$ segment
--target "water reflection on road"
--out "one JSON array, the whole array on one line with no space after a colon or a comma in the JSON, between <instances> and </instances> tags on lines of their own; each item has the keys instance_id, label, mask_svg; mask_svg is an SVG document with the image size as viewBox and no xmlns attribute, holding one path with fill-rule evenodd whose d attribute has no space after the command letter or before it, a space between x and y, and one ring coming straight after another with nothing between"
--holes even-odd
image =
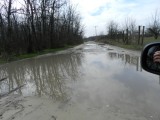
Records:
<instances>
[{"instance_id":1,"label":"water reflection on road","mask_svg":"<svg viewBox=\"0 0 160 120\"><path fill-rule=\"evenodd\" d=\"M54 99L58 100L58 99L62 100L67 98L67 85L66 87L67 82L77 80L79 76L78 67L81 66L83 57L82 54L74 54L68 53L70 54L64 54L51 56L39 58L40 59L34 58L36 59L30 59L22 61L14 62L13 63L2 66L0 69L1 78L8 77L8 80L7 80L1 84L1 91L6 92L11 90L20 85L25 84L25 89L19 90L19 94L20 93L24 95L36 95L40 96L45 95Z\"/></svg>"},{"instance_id":2,"label":"water reflection on road","mask_svg":"<svg viewBox=\"0 0 160 120\"><path fill-rule=\"evenodd\" d=\"M71 108L75 114L81 110L86 113L91 117L86 117L86 119L92 118L96 119L100 118L101 120L110 119L135 119L139 120L152 119L160 119L160 106L159 102L160 98L160 94L159 77L155 75L143 71L140 65L140 53L132 51L129 51L115 47L107 45L99 45L93 42L94 43L86 43L80 48L76 49L64 54L59 54L36 58L19 61L4 65L0 67L0 78L8 77L6 81L0 83L0 91L5 92L9 91L18 86L25 84L24 88L19 90L18 92L23 95L27 96L31 96L35 95L40 96L45 96L53 99L59 101L64 101L69 100L71 104ZM79 111L75 110L79 109Z\"/></svg>"}]
</instances>

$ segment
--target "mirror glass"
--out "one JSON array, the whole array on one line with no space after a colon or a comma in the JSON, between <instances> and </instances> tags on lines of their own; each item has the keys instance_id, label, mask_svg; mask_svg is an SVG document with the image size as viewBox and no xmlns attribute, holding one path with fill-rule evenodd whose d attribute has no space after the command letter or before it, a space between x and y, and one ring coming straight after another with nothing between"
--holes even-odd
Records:
<instances>
[{"instance_id":1,"label":"mirror glass","mask_svg":"<svg viewBox=\"0 0 160 120\"><path fill-rule=\"evenodd\" d=\"M160 46L152 46L152 47L148 49L146 60L146 62L147 68L151 70L152 71L156 72L160 72Z\"/></svg>"}]
</instances>

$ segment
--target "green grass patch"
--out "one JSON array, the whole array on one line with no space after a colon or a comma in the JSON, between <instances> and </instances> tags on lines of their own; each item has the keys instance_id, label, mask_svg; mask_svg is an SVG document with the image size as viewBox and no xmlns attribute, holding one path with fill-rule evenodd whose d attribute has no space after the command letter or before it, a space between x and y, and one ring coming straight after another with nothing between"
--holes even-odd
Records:
<instances>
[{"instance_id":1,"label":"green grass patch","mask_svg":"<svg viewBox=\"0 0 160 120\"><path fill-rule=\"evenodd\" d=\"M7 62L2 59L0 59L0 65L5 63Z\"/></svg>"},{"instance_id":2,"label":"green grass patch","mask_svg":"<svg viewBox=\"0 0 160 120\"><path fill-rule=\"evenodd\" d=\"M160 38L156 39L158 40L154 39L154 37L145 37L144 41L144 45L154 42L160 42Z\"/></svg>"},{"instance_id":3,"label":"green grass patch","mask_svg":"<svg viewBox=\"0 0 160 120\"><path fill-rule=\"evenodd\" d=\"M127 49L136 50L142 50L143 48L143 46L139 45L123 45L121 44L117 46Z\"/></svg>"},{"instance_id":4,"label":"green grass patch","mask_svg":"<svg viewBox=\"0 0 160 120\"><path fill-rule=\"evenodd\" d=\"M66 49L74 47L75 46L64 46L66 47L52 49L46 49L42 51L34 53L26 54L24 54L16 56L16 60L29 58L36 57L36 56L45 54L49 53L53 53L59 51L66 50Z\"/></svg>"},{"instance_id":5,"label":"green grass patch","mask_svg":"<svg viewBox=\"0 0 160 120\"><path fill-rule=\"evenodd\" d=\"M39 52L32 53L28 54L16 55L11 57L9 61L5 60L1 58L0 59L0 65L3 64L7 63L8 62L19 60L25 59L28 58L37 57L35 56L43 55L49 53L53 53L59 51L65 50L69 48L71 48L77 45L69 46L71 45L65 45L64 47L52 49L46 49Z\"/></svg>"},{"instance_id":6,"label":"green grass patch","mask_svg":"<svg viewBox=\"0 0 160 120\"><path fill-rule=\"evenodd\" d=\"M121 47L127 49L136 50L141 51L145 45L153 42L160 42L160 39L155 40L154 37L145 37L144 40L143 45L137 45L136 43L132 44L124 44L124 43L113 40L108 40L102 39L104 40L98 40L98 42L104 42L104 43L116 46Z\"/></svg>"},{"instance_id":7,"label":"green grass patch","mask_svg":"<svg viewBox=\"0 0 160 120\"><path fill-rule=\"evenodd\" d=\"M25 54L17 56L16 57L15 55L16 59L22 59L34 57L40 54L36 53L31 53L29 54Z\"/></svg>"},{"instance_id":8,"label":"green grass patch","mask_svg":"<svg viewBox=\"0 0 160 120\"><path fill-rule=\"evenodd\" d=\"M127 49L136 50L142 50L143 46L134 44L124 44L119 42L113 41L111 42L109 42L109 44L123 48Z\"/></svg>"}]
</instances>

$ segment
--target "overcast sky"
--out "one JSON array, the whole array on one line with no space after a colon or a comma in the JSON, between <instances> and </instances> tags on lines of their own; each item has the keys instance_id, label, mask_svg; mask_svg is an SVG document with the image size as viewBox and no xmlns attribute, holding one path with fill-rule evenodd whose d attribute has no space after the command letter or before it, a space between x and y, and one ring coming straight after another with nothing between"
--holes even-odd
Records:
<instances>
[{"instance_id":1,"label":"overcast sky","mask_svg":"<svg viewBox=\"0 0 160 120\"><path fill-rule=\"evenodd\" d=\"M77 5L77 9L80 13L82 17L82 21L85 26L85 35L86 37L95 35L95 26L97 26L97 34L103 33L106 34L106 26L109 21L113 20L117 22L122 26L123 25L125 20L127 17L131 18L136 19L136 24L139 25L146 25L149 21L149 19L152 15L158 9L159 13L160 11L160 0L69 0L75 5Z\"/></svg>"}]
</instances>

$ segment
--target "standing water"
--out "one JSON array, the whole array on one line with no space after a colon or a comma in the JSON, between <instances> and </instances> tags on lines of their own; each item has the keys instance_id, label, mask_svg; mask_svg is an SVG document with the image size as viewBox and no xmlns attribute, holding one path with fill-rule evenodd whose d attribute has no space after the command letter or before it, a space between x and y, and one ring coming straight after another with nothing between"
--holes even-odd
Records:
<instances>
[{"instance_id":1,"label":"standing water","mask_svg":"<svg viewBox=\"0 0 160 120\"><path fill-rule=\"evenodd\" d=\"M0 79L7 77L6 81L0 82L0 93L7 93L15 88L19 86L24 85L25 86L18 90L13 94L20 94L25 97L32 97L40 99L46 99L53 102L49 106L55 105L53 109L49 110L55 115L50 118L60 120L155 120L160 119L160 93L159 76L146 72L141 68L140 63L140 52L126 50L124 49L108 45L99 45L94 42L88 42L76 48L74 48L64 52L60 52L56 54L50 54L20 61L14 62L0 66ZM33 118L23 108L22 116L19 115L19 119L47 119L35 116ZM45 110L48 108L41 108Z\"/></svg>"}]
</instances>

